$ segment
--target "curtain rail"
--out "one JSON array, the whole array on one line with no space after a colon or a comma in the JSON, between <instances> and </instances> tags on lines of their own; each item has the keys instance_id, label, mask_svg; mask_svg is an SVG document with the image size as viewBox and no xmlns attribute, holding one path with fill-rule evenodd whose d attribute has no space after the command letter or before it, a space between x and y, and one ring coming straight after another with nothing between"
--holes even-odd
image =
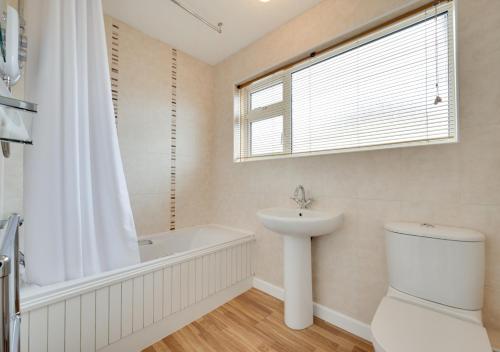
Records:
<instances>
[{"instance_id":1,"label":"curtain rail","mask_svg":"<svg viewBox=\"0 0 500 352\"><path fill-rule=\"evenodd\" d=\"M224 23L220 22L216 25L213 24L207 20L202 16L184 5L178 1L176 0L169 0L173 3L206 25L213 30L219 33L220 34L222 34L222 28L223 24Z\"/></svg>"}]
</instances>

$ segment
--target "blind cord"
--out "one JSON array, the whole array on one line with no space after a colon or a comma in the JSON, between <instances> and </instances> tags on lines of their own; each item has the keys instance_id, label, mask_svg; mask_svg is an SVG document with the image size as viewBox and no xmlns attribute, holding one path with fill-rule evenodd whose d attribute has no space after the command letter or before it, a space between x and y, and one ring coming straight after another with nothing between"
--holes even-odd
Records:
<instances>
[{"instance_id":1,"label":"blind cord","mask_svg":"<svg viewBox=\"0 0 500 352\"><path fill-rule=\"evenodd\" d=\"M438 55L438 18L437 13L438 15L438 8L436 3L435 8L435 67L436 87L436 97L433 104L437 105L442 102L442 98L440 97L439 90L439 85L438 66L438 62L439 60L437 59Z\"/></svg>"}]
</instances>

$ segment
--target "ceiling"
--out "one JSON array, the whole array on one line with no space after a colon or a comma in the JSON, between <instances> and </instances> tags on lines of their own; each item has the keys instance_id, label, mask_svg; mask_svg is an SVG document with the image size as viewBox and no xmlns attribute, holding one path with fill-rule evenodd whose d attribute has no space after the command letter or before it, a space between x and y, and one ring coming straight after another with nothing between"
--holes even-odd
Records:
<instances>
[{"instance_id":1,"label":"ceiling","mask_svg":"<svg viewBox=\"0 0 500 352\"><path fill-rule=\"evenodd\" d=\"M216 64L273 30L320 2L322 0L271 0L265 3L258 0L179 0L182 4L198 13L215 25L219 22L223 22L223 33L219 34L208 27L175 5L169 0L102 0L105 13L122 21L134 27L147 34L179 49L209 64Z\"/></svg>"}]
</instances>

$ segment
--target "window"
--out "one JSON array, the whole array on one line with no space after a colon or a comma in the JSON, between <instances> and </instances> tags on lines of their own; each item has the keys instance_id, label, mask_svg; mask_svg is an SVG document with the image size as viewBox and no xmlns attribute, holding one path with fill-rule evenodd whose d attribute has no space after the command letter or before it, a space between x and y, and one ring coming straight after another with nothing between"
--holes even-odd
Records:
<instances>
[{"instance_id":1,"label":"window","mask_svg":"<svg viewBox=\"0 0 500 352\"><path fill-rule=\"evenodd\" d=\"M448 3L435 6L352 41L347 44L329 50L317 56L262 78L239 89L239 114L235 124L235 160L242 161L257 158L296 155L304 155L423 144L455 142L457 138L457 122L454 55L455 50L454 35L453 4Z\"/></svg>"}]
</instances>

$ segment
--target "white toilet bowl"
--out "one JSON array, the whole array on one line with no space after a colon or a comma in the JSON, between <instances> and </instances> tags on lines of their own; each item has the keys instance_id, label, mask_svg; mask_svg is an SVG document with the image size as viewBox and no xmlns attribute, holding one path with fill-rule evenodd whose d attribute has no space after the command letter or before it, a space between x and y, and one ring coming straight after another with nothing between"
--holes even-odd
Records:
<instances>
[{"instance_id":1,"label":"white toilet bowl","mask_svg":"<svg viewBox=\"0 0 500 352\"><path fill-rule=\"evenodd\" d=\"M392 297L387 296L381 301L371 325L372 333L372 339L376 352L488 352L492 351L485 328L479 324L440 312Z\"/></svg>"},{"instance_id":2,"label":"white toilet bowl","mask_svg":"<svg viewBox=\"0 0 500 352\"><path fill-rule=\"evenodd\" d=\"M372 337L376 352L491 352L492 350L486 331L482 324L481 313L483 302L484 272L484 235L473 230L413 223L393 223L386 225L387 260L388 264L390 286L388 292L379 305L371 325Z\"/></svg>"}]
</instances>

